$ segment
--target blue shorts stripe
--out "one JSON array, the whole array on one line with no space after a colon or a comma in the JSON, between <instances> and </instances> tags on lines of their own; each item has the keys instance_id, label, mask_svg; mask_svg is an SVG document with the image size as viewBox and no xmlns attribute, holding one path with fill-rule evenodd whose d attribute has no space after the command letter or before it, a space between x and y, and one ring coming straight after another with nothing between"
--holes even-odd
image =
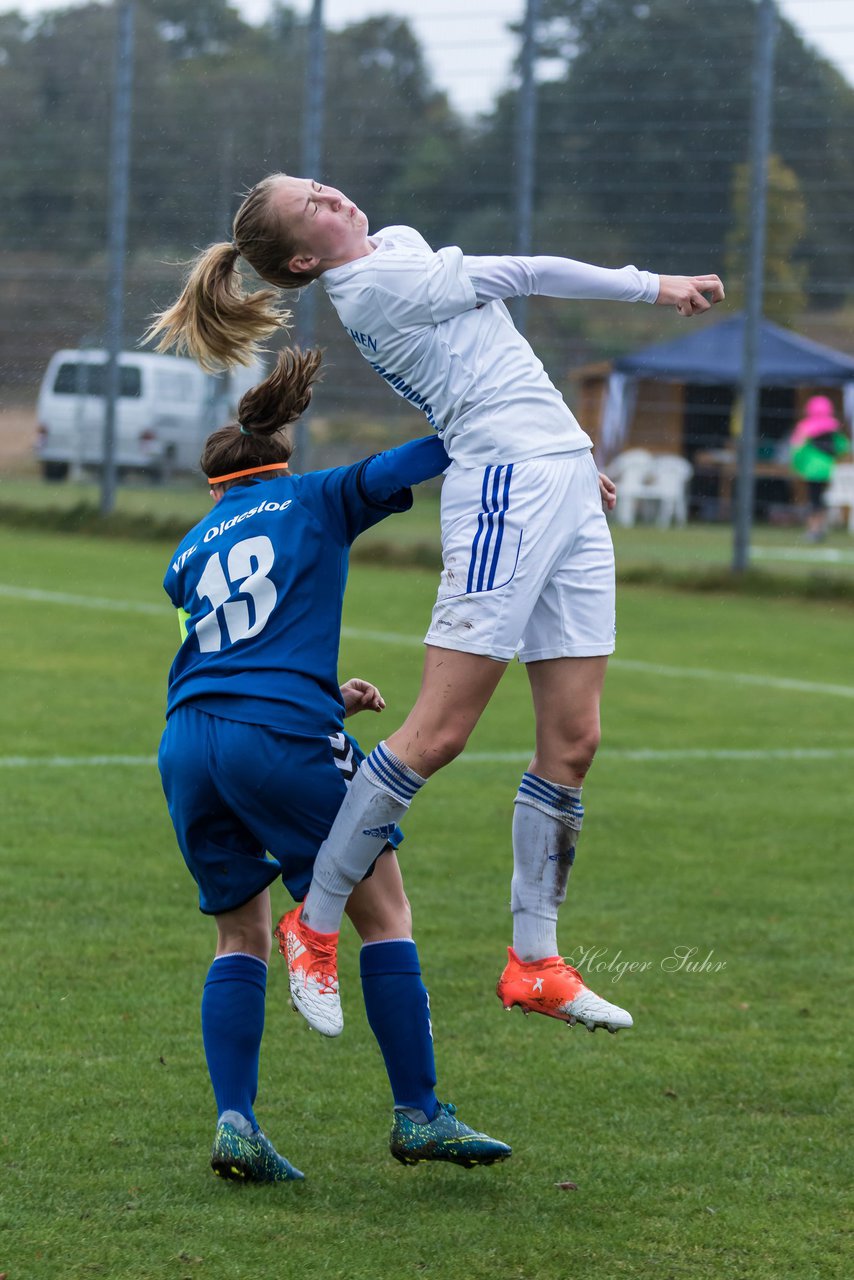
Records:
<instances>
[{"instance_id":1,"label":"blue shorts stripe","mask_svg":"<svg viewBox=\"0 0 854 1280\"><path fill-rule=\"evenodd\" d=\"M478 517L477 528L472 544L466 590L468 593L473 590L475 568L477 564L478 546L483 531L484 521L484 516L487 511L489 477L493 468L489 465L485 470L483 479L481 501L482 510Z\"/></svg>"},{"instance_id":2,"label":"blue shorts stripe","mask_svg":"<svg viewBox=\"0 0 854 1280\"><path fill-rule=\"evenodd\" d=\"M466 586L466 593L480 592L494 588L504 534L505 516L509 508L510 492L513 464L496 466L487 466L484 471L481 496L481 510L478 515L476 532L472 542Z\"/></svg>"},{"instance_id":3,"label":"blue shorts stripe","mask_svg":"<svg viewBox=\"0 0 854 1280\"><path fill-rule=\"evenodd\" d=\"M513 464L509 464L506 469L501 506L498 519L496 542L486 589L493 589L503 537L504 527L504 518L509 506L509 494L513 468Z\"/></svg>"},{"instance_id":4,"label":"blue shorts stripe","mask_svg":"<svg viewBox=\"0 0 854 1280\"><path fill-rule=\"evenodd\" d=\"M486 518L487 528L486 536L481 551L476 590L481 592L484 588L484 581L489 553L494 527L494 520L498 505L498 492L503 468L499 466L495 470L491 488L491 493L488 500L488 510Z\"/></svg>"}]
</instances>

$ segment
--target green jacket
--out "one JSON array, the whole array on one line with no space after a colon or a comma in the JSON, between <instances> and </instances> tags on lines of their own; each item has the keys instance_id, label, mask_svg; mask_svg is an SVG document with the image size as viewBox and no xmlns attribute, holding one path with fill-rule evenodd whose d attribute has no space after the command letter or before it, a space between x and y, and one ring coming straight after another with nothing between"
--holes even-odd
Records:
<instances>
[{"instance_id":1,"label":"green jacket","mask_svg":"<svg viewBox=\"0 0 854 1280\"><path fill-rule=\"evenodd\" d=\"M820 437L823 448L813 439L807 439L793 449L790 460L793 469L806 481L817 482L827 482L831 479L837 458L843 456L849 451L850 445L846 436L837 431Z\"/></svg>"}]
</instances>

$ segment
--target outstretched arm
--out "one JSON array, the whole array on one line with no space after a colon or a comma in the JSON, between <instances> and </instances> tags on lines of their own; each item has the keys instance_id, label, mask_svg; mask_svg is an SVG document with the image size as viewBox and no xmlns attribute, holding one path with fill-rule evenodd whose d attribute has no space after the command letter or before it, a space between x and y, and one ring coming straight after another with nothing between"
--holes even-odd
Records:
<instances>
[{"instance_id":1,"label":"outstretched arm","mask_svg":"<svg viewBox=\"0 0 854 1280\"><path fill-rule=\"evenodd\" d=\"M629 266L617 269L605 268L565 258L545 256L527 257L502 256L492 257L468 257L464 258L465 270L472 282L479 303L519 296L537 295L561 298L637 301L675 306L680 314L686 316L700 313L724 298L724 289L718 275L688 276L658 275Z\"/></svg>"},{"instance_id":2,"label":"outstretched arm","mask_svg":"<svg viewBox=\"0 0 854 1280\"><path fill-rule=\"evenodd\" d=\"M366 461L360 474L359 486L363 497L368 501L384 502L393 494L441 474L450 464L450 459L437 435L418 439L376 455Z\"/></svg>"},{"instance_id":3,"label":"outstretched arm","mask_svg":"<svg viewBox=\"0 0 854 1280\"><path fill-rule=\"evenodd\" d=\"M658 278L655 274L629 266L617 269L605 268L567 258L548 256L522 257L516 256L473 257L465 256L463 263L479 303L519 296L539 295L557 298L655 302L659 289Z\"/></svg>"}]
</instances>

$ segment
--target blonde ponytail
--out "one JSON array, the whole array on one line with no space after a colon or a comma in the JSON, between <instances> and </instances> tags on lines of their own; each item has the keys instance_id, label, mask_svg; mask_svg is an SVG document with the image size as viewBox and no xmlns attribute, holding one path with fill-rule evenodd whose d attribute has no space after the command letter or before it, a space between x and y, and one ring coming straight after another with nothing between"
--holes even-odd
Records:
<instances>
[{"instance_id":1,"label":"blonde ponytail","mask_svg":"<svg viewBox=\"0 0 854 1280\"><path fill-rule=\"evenodd\" d=\"M234 218L232 242L215 244L195 258L182 293L175 303L157 316L145 335L145 342L158 338L156 350L188 354L209 372L235 364L250 365L259 350L259 343L280 329L289 329L292 312L278 306L278 290L296 290L308 285L321 271L293 272L289 264L297 248L293 235L277 211L274 197L279 180L288 175L276 173L265 178L248 192ZM261 279L275 288L245 293L236 262L241 255Z\"/></svg>"},{"instance_id":2,"label":"blonde ponytail","mask_svg":"<svg viewBox=\"0 0 854 1280\"><path fill-rule=\"evenodd\" d=\"M278 290L265 289L250 293L244 292L241 275L236 266L239 251L235 245L224 243L214 244L198 256L192 265L183 290L176 302L157 316L145 335L145 341L158 339L155 350L162 352L172 349L178 354L187 354L206 370L212 372L235 364L250 365L257 356L260 343L278 330L288 328L292 313L277 306Z\"/></svg>"}]
</instances>

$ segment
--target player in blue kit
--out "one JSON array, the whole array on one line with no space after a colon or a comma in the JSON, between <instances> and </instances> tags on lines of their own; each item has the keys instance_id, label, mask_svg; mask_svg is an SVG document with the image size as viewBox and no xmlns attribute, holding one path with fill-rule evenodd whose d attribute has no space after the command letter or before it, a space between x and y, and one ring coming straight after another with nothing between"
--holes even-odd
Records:
<instances>
[{"instance_id":1,"label":"player in blue kit","mask_svg":"<svg viewBox=\"0 0 854 1280\"><path fill-rule=\"evenodd\" d=\"M218 941L202 998L202 1037L219 1116L210 1163L222 1177L271 1183L303 1178L260 1131L254 1114L272 927L270 887L279 877L297 901L309 887L314 860L363 755L342 728L345 715L385 706L377 688L361 679L338 686L337 663L349 546L362 531L412 504L410 486L444 471L449 460L438 438L421 439L348 467L292 477L287 470L291 447L282 429L304 411L319 367L320 353L284 352L271 376L241 398L237 422L212 433L201 460L216 506L184 538L171 559L163 584L181 618L182 644L169 672L166 725L158 757L162 781L179 845L198 887L201 911L216 918ZM469 1167L505 1159L511 1148L465 1125L436 1098L431 1019L395 849L401 837L393 822L383 827L372 868L351 894L346 909L362 940L361 971L367 1015L385 1061L395 1104L390 1150L402 1163L445 1159ZM313 949L300 996L304 1013L337 986L335 951L321 935L309 936Z\"/></svg>"},{"instance_id":2,"label":"player in blue kit","mask_svg":"<svg viewBox=\"0 0 854 1280\"><path fill-rule=\"evenodd\" d=\"M536 721L536 750L514 796L512 897L513 943L497 989L502 1005L613 1031L633 1025L630 1013L594 994L558 953L556 925L582 826L581 788L600 740L599 704L615 630L613 547L601 504L614 505L613 485L597 473L587 436L511 319L503 300L528 295L658 303L691 317L724 298L718 276L668 276L628 267L610 270L560 257L473 257L452 246L435 252L411 226L391 226L370 235L366 216L337 189L310 179L275 173L251 190L234 219L232 243L215 245L198 257L179 300L151 327L163 350L174 345L210 365L248 360L257 342L288 320L275 291L297 289L318 278L359 351L392 389L423 411L452 457L442 490L443 573L427 637L422 688L405 723L365 759L319 855L305 904L280 921L279 932L288 942L292 993L305 986L304 958L318 932L332 945L348 895L374 857L384 826L399 819L425 780L460 753L513 656L526 664ZM320 1028L341 1018L338 991L329 989L308 1016ZM245 295L236 267L241 255L273 289Z\"/></svg>"}]
</instances>

